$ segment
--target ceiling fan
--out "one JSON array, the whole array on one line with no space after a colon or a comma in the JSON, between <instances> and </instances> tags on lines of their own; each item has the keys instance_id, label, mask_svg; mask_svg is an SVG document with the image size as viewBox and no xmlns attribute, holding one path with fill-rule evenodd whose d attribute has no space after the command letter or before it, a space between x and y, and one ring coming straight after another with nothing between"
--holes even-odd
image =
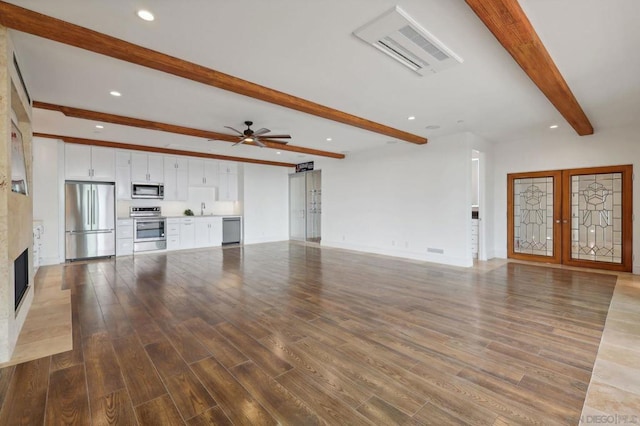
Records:
<instances>
[{"instance_id":1,"label":"ceiling fan","mask_svg":"<svg viewBox=\"0 0 640 426\"><path fill-rule=\"evenodd\" d=\"M238 134L233 137L238 137L238 141L232 146L248 142L253 142L261 147L266 147L266 144L261 141L261 139L267 139L270 141L282 144L287 144L287 141L278 141L273 139L290 139L291 135L270 135L270 130L266 128L261 128L255 131L251 129L253 122L251 121L245 121L244 124L248 127L242 132L230 126L223 126L233 131Z\"/></svg>"}]
</instances>

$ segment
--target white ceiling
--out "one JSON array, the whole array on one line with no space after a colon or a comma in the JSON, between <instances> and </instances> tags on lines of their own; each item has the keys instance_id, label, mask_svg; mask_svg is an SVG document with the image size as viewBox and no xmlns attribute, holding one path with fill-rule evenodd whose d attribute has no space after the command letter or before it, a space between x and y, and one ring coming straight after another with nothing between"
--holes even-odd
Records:
<instances>
[{"instance_id":1,"label":"white ceiling","mask_svg":"<svg viewBox=\"0 0 640 426\"><path fill-rule=\"evenodd\" d=\"M469 130L491 141L509 141L558 123L563 129L569 126L462 0L235 0L154 0L12 0L14 4L337 109L428 138ZM293 145L338 152L373 149L389 142L390 138L270 104L12 30L21 67L33 100L228 133L225 124L241 129L244 120L254 120L254 128L267 127L275 133L291 133ZM597 132L610 128L637 124L640 114L640 28L635 21L640 14L639 0L520 0L522 6ZM432 76L420 77L353 36L351 32L397 4L462 58L465 63ZM95 122L65 117L60 113L34 109L34 131L103 140L159 146L294 163L315 158L289 152L245 146L109 124L96 134ZM142 22L134 12L145 7L157 16L154 22ZM108 95L112 89L123 93L119 99ZM440 125L439 130L426 130L427 125Z\"/></svg>"}]
</instances>

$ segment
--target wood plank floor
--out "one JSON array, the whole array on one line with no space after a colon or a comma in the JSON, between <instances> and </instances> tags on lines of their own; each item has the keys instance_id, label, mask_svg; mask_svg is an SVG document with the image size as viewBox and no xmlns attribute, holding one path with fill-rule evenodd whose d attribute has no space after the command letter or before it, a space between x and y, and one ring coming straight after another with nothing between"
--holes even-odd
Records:
<instances>
[{"instance_id":1,"label":"wood plank floor","mask_svg":"<svg viewBox=\"0 0 640 426\"><path fill-rule=\"evenodd\" d=\"M284 242L231 248L135 256L63 267L62 287L72 292L73 350L0 370L0 424L156 425L259 424L552 424L565 425L578 423L615 283L616 276L511 263L488 272L423 263Z\"/></svg>"}]
</instances>

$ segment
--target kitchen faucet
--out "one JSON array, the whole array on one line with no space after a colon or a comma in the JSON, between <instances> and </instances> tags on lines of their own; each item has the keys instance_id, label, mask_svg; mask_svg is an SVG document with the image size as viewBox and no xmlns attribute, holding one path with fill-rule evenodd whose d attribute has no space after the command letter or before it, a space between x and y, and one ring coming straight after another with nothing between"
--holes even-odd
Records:
<instances>
[{"instance_id":1,"label":"kitchen faucet","mask_svg":"<svg viewBox=\"0 0 640 426\"><path fill-rule=\"evenodd\" d=\"M201 216L205 215L204 214L204 211L206 207L204 202L201 202Z\"/></svg>"}]
</instances>

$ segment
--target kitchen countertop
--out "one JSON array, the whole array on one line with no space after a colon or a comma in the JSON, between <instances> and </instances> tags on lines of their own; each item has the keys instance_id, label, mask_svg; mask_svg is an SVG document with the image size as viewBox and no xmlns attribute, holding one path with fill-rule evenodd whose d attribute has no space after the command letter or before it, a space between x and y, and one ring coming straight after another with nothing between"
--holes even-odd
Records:
<instances>
[{"instance_id":1,"label":"kitchen countertop","mask_svg":"<svg viewBox=\"0 0 640 426\"><path fill-rule=\"evenodd\" d=\"M237 214L233 214L219 215L207 214L209 215L198 215L188 216L184 215L176 216L164 216L167 218L198 218L215 217L219 217L223 218L228 217L238 217L242 218L242 215Z\"/></svg>"}]
</instances>

